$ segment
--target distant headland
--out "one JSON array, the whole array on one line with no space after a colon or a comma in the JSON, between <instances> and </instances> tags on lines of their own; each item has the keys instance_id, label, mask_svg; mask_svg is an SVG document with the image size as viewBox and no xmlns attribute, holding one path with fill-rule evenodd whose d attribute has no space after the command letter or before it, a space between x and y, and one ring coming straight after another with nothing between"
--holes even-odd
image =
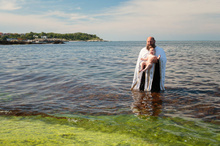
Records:
<instances>
[{"instance_id":1,"label":"distant headland","mask_svg":"<svg viewBox=\"0 0 220 146\"><path fill-rule=\"evenodd\" d=\"M73 41L78 41L97 42L102 42L106 41L93 34L81 33L82 32L74 33L68 33L64 34L49 32L51 33L40 32L42 33L29 32L31 33L1 33L0 31L0 45L4 45L23 44L63 44L64 42Z\"/></svg>"}]
</instances>

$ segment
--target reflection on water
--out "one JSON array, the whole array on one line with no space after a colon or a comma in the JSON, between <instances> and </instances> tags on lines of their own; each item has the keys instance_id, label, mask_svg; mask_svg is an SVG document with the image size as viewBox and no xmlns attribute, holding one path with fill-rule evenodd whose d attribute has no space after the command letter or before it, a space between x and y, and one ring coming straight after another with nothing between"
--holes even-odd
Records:
<instances>
[{"instance_id":1,"label":"reflection on water","mask_svg":"<svg viewBox=\"0 0 220 146\"><path fill-rule=\"evenodd\" d=\"M131 105L131 109L133 113L139 117L144 118L146 118L150 116L169 117L182 117L202 119L203 121L212 122L210 123L220 124L220 116L219 100L217 100L218 91L212 93L208 93L204 91L196 90L190 90L182 88L170 88L163 92L145 92L133 91L132 94L133 102Z\"/></svg>"},{"instance_id":2,"label":"reflection on water","mask_svg":"<svg viewBox=\"0 0 220 146\"><path fill-rule=\"evenodd\" d=\"M132 112L139 116L159 116L161 113L162 108L162 104L161 93L157 92L152 92L154 93L148 92L140 92L134 91L133 90L132 95L134 101L131 106Z\"/></svg>"}]
</instances>

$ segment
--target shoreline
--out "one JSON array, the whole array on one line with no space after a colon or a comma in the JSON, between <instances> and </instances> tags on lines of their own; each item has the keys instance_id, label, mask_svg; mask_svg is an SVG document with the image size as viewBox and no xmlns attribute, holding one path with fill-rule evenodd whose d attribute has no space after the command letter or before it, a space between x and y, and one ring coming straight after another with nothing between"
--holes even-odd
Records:
<instances>
[{"instance_id":1,"label":"shoreline","mask_svg":"<svg viewBox=\"0 0 220 146\"><path fill-rule=\"evenodd\" d=\"M0 45L22 45L37 44L64 44L64 41L58 40L51 41L49 40L46 40L42 41L0 41Z\"/></svg>"},{"instance_id":2,"label":"shoreline","mask_svg":"<svg viewBox=\"0 0 220 146\"><path fill-rule=\"evenodd\" d=\"M42 115L31 116L31 115L24 116L16 115L18 116L0 115L0 119L1 123L0 144L9 145L19 144L24 145L39 145L37 144L46 145L66 145L70 144L93 145L99 143L99 145L118 145L122 144L129 145L136 145L141 144L146 145L150 144L151 145L157 144L162 145L176 145L180 144L185 145L199 145L203 144L208 145L216 145L218 142L218 134L215 130L219 126L192 120L188 120L176 117L161 118L152 116L146 117L137 117L133 115L96 116L86 115L56 115L52 116ZM97 135L102 139L96 139Z\"/></svg>"},{"instance_id":3,"label":"shoreline","mask_svg":"<svg viewBox=\"0 0 220 146\"><path fill-rule=\"evenodd\" d=\"M65 44L65 42L109 42L105 40L75 40L77 41L72 40L68 41L64 40L66 41L62 40L30 40L28 41L0 41L0 45L22 45L37 44Z\"/></svg>"}]
</instances>

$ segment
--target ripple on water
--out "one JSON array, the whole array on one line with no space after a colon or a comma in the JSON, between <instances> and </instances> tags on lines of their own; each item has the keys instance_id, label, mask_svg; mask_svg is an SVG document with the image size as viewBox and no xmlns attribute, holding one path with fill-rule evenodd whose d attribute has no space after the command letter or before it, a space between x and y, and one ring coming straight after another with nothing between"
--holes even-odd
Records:
<instances>
[{"instance_id":1,"label":"ripple on water","mask_svg":"<svg viewBox=\"0 0 220 146\"><path fill-rule=\"evenodd\" d=\"M219 47L219 42L198 42L171 42L158 42L158 45L164 48L167 56L167 65L165 85L166 91L159 94L143 93L134 93L129 91L132 80L137 57L140 49L145 45L145 42L131 42L85 43L81 42L77 43L70 43L63 45L39 45L17 46L6 46L0 50L2 57L0 64L0 110L17 110L25 112L52 113L66 113L73 114L78 113L95 115L128 114L141 114L155 116L182 116L202 119L206 121L219 120L219 98L220 92L219 85L220 81L219 76L219 57L217 54ZM196 53L197 59L194 58Z\"/></svg>"}]
</instances>

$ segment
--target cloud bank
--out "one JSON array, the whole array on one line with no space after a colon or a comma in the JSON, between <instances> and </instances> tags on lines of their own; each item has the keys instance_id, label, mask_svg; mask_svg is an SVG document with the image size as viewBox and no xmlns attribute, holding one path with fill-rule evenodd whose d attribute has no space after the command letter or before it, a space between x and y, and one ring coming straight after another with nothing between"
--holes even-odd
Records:
<instances>
[{"instance_id":1,"label":"cloud bank","mask_svg":"<svg viewBox=\"0 0 220 146\"><path fill-rule=\"evenodd\" d=\"M21 7L19 5L17 0L0 0L0 10L10 10L8 11L13 10L20 9Z\"/></svg>"},{"instance_id":2,"label":"cloud bank","mask_svg":"<svg viewBox=\"0 0 220 146\"><path fill-rule=\"evenodd\" d=\"M220 17L219 0L193 0L195 1L187 0L183 1L179 0L174 1L172 0L159 0L155 1L149 0L131 0L126 2L120 3L120 5L112 7L104 8L97 13L82 13L83 8L79 7L75 8L80 11L72 13L60 10L49 10L43 13L35 14L31 14L31 13L24 15L17 13L7 12L15 10L22 9L22 6L17 3L19 2L15 0L9 1L1 0L0 3L0 10L9 10L7 11L0 11L0 19L4 20L0 25L0 30L10 32L31 32L29 31L40 32L38 31L65 33L84 32L96 34L101 37L108 40L145 40L147 36L154 36L160 40L208 40L210 39L219 40L220 28L219 30L220 22Z\"/></svg>"}]
</instances>

